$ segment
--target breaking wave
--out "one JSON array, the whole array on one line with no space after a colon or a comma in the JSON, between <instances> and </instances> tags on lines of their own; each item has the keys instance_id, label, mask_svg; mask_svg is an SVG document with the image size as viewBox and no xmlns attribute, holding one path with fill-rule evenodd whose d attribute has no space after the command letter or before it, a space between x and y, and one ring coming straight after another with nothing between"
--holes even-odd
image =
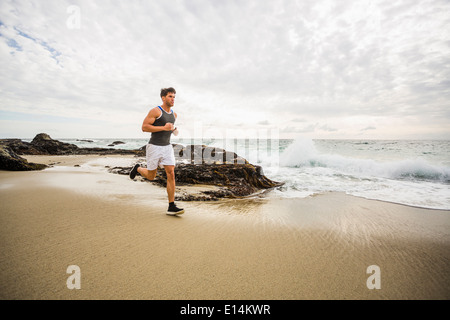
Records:
<instances>
[{"instance_id":1,"label":"breaking wave","mask_svg":"<svg viewBox=\"0 0 450 320\"><path fill-rule=\"evenodd\" d=\"M296 168L309 167L320 167L333 169L343 173L362 176L367 176L400 180L425 181L432 181L446 184L450 184L450 167L432 164L421 158L400 160L383 162L370 159L365 159L346 157L336 154L325 154L317 151L312 140L304 139L295 141L284 150L280 157L280 165L283 167L292 167Z\"/></svg>"}]
</instances>

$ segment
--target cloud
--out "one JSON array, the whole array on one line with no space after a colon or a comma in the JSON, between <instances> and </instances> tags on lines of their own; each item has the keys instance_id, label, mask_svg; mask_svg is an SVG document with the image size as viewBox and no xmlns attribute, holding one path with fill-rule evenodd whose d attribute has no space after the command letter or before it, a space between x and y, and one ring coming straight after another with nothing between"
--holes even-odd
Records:
<instances>
[{"instance_id":1,"label":"cloud","mask_svg":"<svg viewBox=\"0 0 450 320\"><path fill-rule=\"evenodd\" d=\"M1 1L0 6L0 58L3 63L0 78L0 110L28 114L56 115L105 122L110 125L92 131L92 135L114 135L113 125L121 124L130 129L126 136L141 136L140 124L150 108L160 103L159 88L173 86L177 89L176 109L183 124L191 129L198 120L225 128L241 122L287 128L283 132L314 132L320 135L332 132L359 131L354 128L328 126L329 120L358 116L368 123L375 117L396 118L399 132L409 136L411 123L432 128L445 137L450 137L449 121L450 37L448 31L450 2L442 0L413 1L409 0L385 1L253 1L238 2L184 1L78 1ZM68 20L75 18L68 8L74 5L79 8L79 28L68 28ZM76 126L68 126L72 137L76 132Z\"/></svg>"},{"instance_id":2,"label":"cloud","mask_svg":"<svg viewBox=\"0 0 450 320\"><path fill-rule=\"evenodd\" d=\"M321 130L329 132L333 132L338 131L338 129L331 127L327 124L323 125L320 127L320 131Z\"/></svg>"},{"instance_id":3,"label":"cloud","mask_svg":"<svg viewBox=\"0 0 450 320\"><path fill-rule=\"evenodd\" d=\"M295 118L290 121L295 122L306 122L306 120L304 119L299 118Z\"/></svg>"}]
</instances>

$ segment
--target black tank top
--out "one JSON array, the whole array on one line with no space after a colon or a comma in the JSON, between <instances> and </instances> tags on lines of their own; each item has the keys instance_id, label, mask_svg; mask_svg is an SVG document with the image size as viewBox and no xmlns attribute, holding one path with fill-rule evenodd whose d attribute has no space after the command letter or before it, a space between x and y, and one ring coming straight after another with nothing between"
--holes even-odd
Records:
<instances>
[{"instance_id":1,"label":"black tank top","mask_svg":"<svg viewBox=\"0 0 450 320\"><path fill-rule=\"evenodd\" d=\"M151 137L149 141L149 144L157 145L161 146L165 146L170 144L170 139L172 132L173 131L161 131L157 132L152 132ZM172 109L171 113L167 113L161 106L158 106L161 112L161 115L157 118L153 124L155 126L164 126L169 122L173 124L175 123L175 118L173 110Z\"/></svg>"}]
</instances>

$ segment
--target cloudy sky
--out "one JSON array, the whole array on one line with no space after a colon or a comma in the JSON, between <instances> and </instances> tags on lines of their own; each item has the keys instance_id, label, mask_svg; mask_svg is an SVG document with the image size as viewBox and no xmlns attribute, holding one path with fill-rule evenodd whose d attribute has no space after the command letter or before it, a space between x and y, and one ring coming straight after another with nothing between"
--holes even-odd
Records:
<instances>
[{"instance_id":1,"label":"cloudy sky","mask_svg":"<svg viewBox=\"0 0 450 320\"><path fill-rule=\"evenodd\" d=\"M334 0L239 1L199 0L160 1L116 0L52 0L16 1L0 0L0 138L31 138L44 131L54 138L146 138L149 134L140 132L142 121L150 109L161 102L159 94L161 88L171 86L177 90L175 109L181 136L188 137L203 135L219 136L276 134L283 138L424 139L450 139L450 0Z\"/></svg>"}]
</instances>

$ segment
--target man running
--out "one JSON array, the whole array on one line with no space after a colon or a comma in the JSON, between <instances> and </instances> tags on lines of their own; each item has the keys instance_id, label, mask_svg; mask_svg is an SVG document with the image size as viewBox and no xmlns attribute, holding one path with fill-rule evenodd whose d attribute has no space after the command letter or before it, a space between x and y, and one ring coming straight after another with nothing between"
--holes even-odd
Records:
<instances>
[{"instance_id":1,"label":"man running","mask_svg":"<svg viewBox=\"0 0 450 320\"><path fill-rule=\"evenodd\" d=\"M167 211L167 215L178 215L184 213L184 209L177 207L174 202L175 194L175 175L174 171L175 165L175 160L174 151L170 141L171 134L177 129L173 126L178 115L171 109L174 105L176 92L174 88L173 87L162 89L160 95L163 103L162 105L151 109L143 122L142 131L147 132L151 132L151 137L149 142L146 147L146 154L147 168L144 168L137 164L133 167L130 173L130 178L134 179L137 173L149 180L153 180L156 176L158 166L164 167L167 177L167 191L169 203L169 207Z\"/></svg>"}]
</instances>

